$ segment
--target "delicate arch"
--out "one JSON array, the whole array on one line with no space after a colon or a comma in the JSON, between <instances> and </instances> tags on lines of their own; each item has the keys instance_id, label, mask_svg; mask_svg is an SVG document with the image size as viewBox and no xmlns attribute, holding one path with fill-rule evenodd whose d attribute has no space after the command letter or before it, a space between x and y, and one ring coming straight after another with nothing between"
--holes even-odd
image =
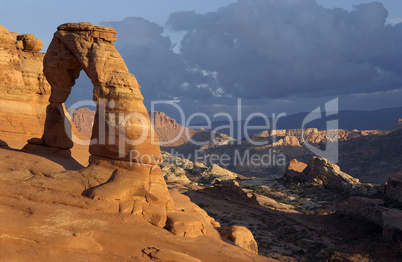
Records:
<instances>
[{"instance_id":1,"label":"delicate arch","mask_svg":"<svg viewBox=\"0 0 402 262\"><path fill-rule=\"evenodd\" d=\"M157 164L160 155L159 142L150 140L157 137L152 129L147 111L143 103L143 98L140 91L140 87L134 76L130 74L122 58L115 48L113 43L116 39L116 33L114 29L92 25L88 23L68 23L58 27L44 60L44 73L51 86L51 93L48 106L43 141L47 146L68 149L74 145L71 139L71 126L66 118L64 103L67 99L79 75L83 69L94 85L93 98L97 104L97 108L92 135L92 139L98 142L90 144L90 153L94 156L104 157L127 161L130 160L130 151L138 152L136 161L141 158L141 163ZM141 157L146 154L153 157ZM138 140L142 143L134 143Z\"/></svg>"}]
</instances>

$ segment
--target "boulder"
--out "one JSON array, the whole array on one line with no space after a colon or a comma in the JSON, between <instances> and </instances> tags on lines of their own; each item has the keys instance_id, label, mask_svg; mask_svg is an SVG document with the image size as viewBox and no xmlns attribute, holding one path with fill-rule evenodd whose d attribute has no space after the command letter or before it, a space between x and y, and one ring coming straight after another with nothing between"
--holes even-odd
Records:
<instances>
[{"instance_id":1,"label":"boulder","mask_svg":"<svg viewBox=\"0 0 402 262\"><path fill-rule=\"evenodd\" d=\"M233 226L229 228L223 228L221 231L221 236L226 239L232 242L236 245L240 247L253 253L258 254L258 246L254 238L252 233L246 227L240 226Z\"/></svg>"},{"instance_id":2,"label":"boulder","mask_svg":"<svg viewBox=\"0 0 402 262\"><path fill-rule=\"evenodd\" d=\"M37 38L32 34L23 34L17 36L17 40L16 45L18 49L22 49L23 51L38 52L42 50L43 46L43 44L41 40Z\"/></svg>"},{"instance_id":3,"label":"boulder","mask_svg":"<svg viewBox=\"0 0 402 262\"><path fill-rule=\"evenodd\" d=\"M307 180L308 166L308 165L302 162L297 161L296 159L292 159L289 163L288 168L287 166L286 172L284 176L285 178L298 181L303 181Z\"/></svg>"},{"instance_id":4,"label":"boulder","mask_svg":"<svg viewBox=\"0 0 402 262\"><path fill-rule=\"evenodd\" d=\"M341 171L339 167L331 162L324 158L314 156L309 163L309 171L307 175L308 179L311 180L317 179L320 180L329 188L345 190L349 190L353 187L360 185L359 180Z\"/></svg>"},{"instance_id":5,"label":"boulder","mask_svg":"<svg viewBox=\"0 0 402 262\"><path fill-rule=\"evenodd\" d=\"M390 176L387 183L385 187L385 195L393 200L394 200L398 201L402 203L402 169L401 171L394 173Z\"/></svg>"}]
</instances>

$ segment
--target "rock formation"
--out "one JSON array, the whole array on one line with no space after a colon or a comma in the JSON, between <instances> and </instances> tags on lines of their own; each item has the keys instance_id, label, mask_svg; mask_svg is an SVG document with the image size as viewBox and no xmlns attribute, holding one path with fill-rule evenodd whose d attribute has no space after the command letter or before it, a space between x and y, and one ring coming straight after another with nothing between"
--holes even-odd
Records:
<instances>
[{"instance_id":1,"label":"rock formation","mask_svg":"<svg viewBox=\"0 0 402 262\"><path fill-rule=\"evenodd\" d=\"M383 229L383 237L387 240L391 242L398 242L402 245L401 241L402 237L402 210L393 208L388 208L384 206L384 200L380 199L372 199L360 197L350 197L347 202L343 203L337 205L337 212L339 213L362 218L372 222L382 227Z\"/></svg>"},{"instance_id":2,"label":"rock formation","mask_svg":"<svg viewBox=\"0 0 402 262\"><path fill-rule=\"evenodd\" d=\"M292 159L289 164L287 168L286 172L284 176L285 177L289 179L302 181L307 180L308 165L302 162L297 161L296 159Z\"/></svg>"},{"instance_id":3,"label":"rock formation","mask_svg":"<svg viewBox=\"0 0 402 262\"><path fill-rule=\"evenodd\" d=\"M331 188L340 189L349 189L354 186L359 185L359 180L345 173L340 170L339 166L333 164L324 158L318 157L313 157L310 162L309 165L308 179L312 180L315 179L321 180L324 184Z\"/></svg>"},{"instance_id":4,"label":"rock formation","mask_svg":"<svg viewBox=\"0 0 402 262\"><path fill-rule=\"evenodd\" d=\"M285 136L284 138L280 139L276 142L271 145L273 146L292 146L299 147L301 146L297 137L293 136Z\"/></svg>"},{"instance_id":5,"label":"rock formation","mask_svg":"<svg viewBox=\"0 0 402 262\"><path fill-rule=\"evenodd\" d=\"M190 138L198 131L190 129L177 123L174 119L161 112L152 111L148 113L151 119L151 122L158 136L161 143L161 147L170 147L179 146L188 143Z\"/></svg>"},{"instance_id":6,"label":"rock formation","mask_svg":"<svg viewBox=\"0 0 402 262\"><path fill-rule=\"evenodd\" d=\"M361 197L352 196L346 201L348 202L337 204L337 212L343 214L351 216L357 216L373 222L374 223L382 227L383 223L382 213L388 209L383 207L384 201L381 199L372 199Z\"/></svg>"},{"instance_id":7,"label":"rock formation","mask_svg":"<svg viewBox=\"0 0 402 262\"><path fill-rule=\"evenodd\" d=\"M251 179L238 174L214 164L208 167L199 161L195 163L187 159L184 159L178 156L175 156L169 153L162 151L163 159L163 163L161 164L162 172L167 182L176 183L184 185L211 185L222 182L226 183L232 180L240 180Z\"/></svg>"},{"instance_id":8,"label":"rock formation","mask_svg":"<svg viewBox=\"0 0 402 262\"><path fill-rule=\"evenodd\" d=\"M254 238L252 233L246 227L240 226L233 226L229 228L224 228L221 230L221 234L225 239L229 240L234 243L234 244L247 250L253 253L258 254L258 246Z\"/></svg>"},{"instance_id":9,"label":"rock formation","mask_svg":"<svg viewBox=\"0 0 402 262\"><path fill-rule=\"evenodd\" d=\"M313 156L308 165L295 159L291 160L284 175L284 178L301 182L307 181L315 183L313 184L324 186L330 189L341 190L352 194L363 195L371 195L379 193L380 188L378 185L366 184L360 183L359 179L353 177L344 172L341 171L339 166L332 163L324 158Z\"/></svg>"},{"instance_id":10,"label":"rock formation","mask_svg":"<svg viewBox=\"0 0 402 262\"><path fill-rule=\"evenodd\" d=\"M233 180L238 179L239 175L233 172L223 168L215 164L213 164L207 169L201 173L201 178L202 182L207 183L219 182L224 181Z\"/></svg>"},{"instance_id":11,"label":"rock formation","mask_svg":"<svg viewBox=\"0 0 402 262\"><path fill-rule=\"evenodd\" d=\"M285 145L296 146L301 146L297 143L302 142L306 142L310 144L317 144L329 142L347 141L348 140L364 136L375 135L380 134L384 134L387 132L375 130L353 130L351 131L339 129L335 130L324 130L320 131L316 128L308 128L306 129L293 129L283 130L285 129L275 130L263 131L252 136L250 140L258 142L266 141L268 144L273 143L273 138L275 138L277 142L272 145L277 146Z\"/></svg>"},{"instance_id":12,"label":"rock formation","mask_svg":"<svg viewBox=\"0 0 402 262\"><path fill-rule=\"evenodd\" d=\"M43 133L43 128L46 115L46 107L50 93L50 87L43 74L43 60L44 54L39 52L43 46L41 40L36 38L31 34L25 34L11 33L4 27L0 25L0 105L0 132L7 132L15 134L39 135Z\"/></svg>"},{"instance_id":13,"label":"rock formation","mask_svg":"<svg viewBox=\"0 0 402 262\"><path fill-rule=\"evenodd\" d=\"M91 80L94 86L94 100L97 106L89 150L91 155L89 170L97 166L109 170L110 178L106 183L98 185L90 189L86 193L90 198L111 201L119 200L121 213L140 213L148 222L164 228L167 218L167 212L173 209L173 205L160 169L161 153L159 148L158 139L151 126L147 111L143 103L140 87L135 78L128 70L122 58L112 43L117 39L115 29L97 26L87 23L70 23L59 26L44 58L44 73L51 86L50 103L47 108L43 142L46 146L69 150L73 145L71 138L71 125L69 120L66 116L64 105L81 70L85 72Z\"/></svg>"},{"instance_id":14,"label":"rock formation","mask_svg":"<svg viewBox=\"0 0 402 262\"><path fill-rule=\"evenodd\" d=\"M129 214L133 206L126 202L119 206L112 202L90 199L82 195L83 190L107 181L110 176L109 169L94 165L90 168L72 170L75 160L65 158L56 154L60 149L41 146L47 154L45 157L0 147L0 261L83 261L164 261L245 261L277 261L256 255L223 241L215 227L220 226L206 212L192 202L185 196L175 191L169 192L177 208L169 214L168 225L172 232L156 227L144 220L140 205L136 204L134 214ZM80 147L74 147L71 151L80 150Z\"/></svg>"},{"instance_id":15,"label":"rock formation","mask_svg":"<svg viewBox=\"0 0 402 262\"><path fill-rule=\"evenodd\" d=\"M95 116L95 111L93 111L87 108L81 108L77 109L71 110L71 120L74 124L79 132L84 135L88 138L90 138L92 134L92 130ZM70 112L70 108L68 111Z\"/></svg>"},{"instance_id":16,"label":"rock formation","mask_svg":"<svg viewBox=\"0 0 402 262\"><path fill-rule=\"evenodd\" d=\"M241 203L252 206L261 206L257 199L256 195L252 193L246 193L239 184L238 182L233 180L227 183L215 184L214 187L205 188L201 193L215 197L218 199L225 199L231 201L236 201L237 203Z\"/></svg>"},{"instance_id":17,"label":"rock formation","mask_svg":"<svg viewBox=\"0 0 402 262\"><path fill-rule=\"evenodd\" d=\"M401 171L394 173L390 176L387 183L385 187L385 195L393 200L394 200L398 201L402 203L402 169Z\"/></svg>"},{"instance_id":18,"label":"rock formation","mask_svg":"<svg viewBox=\"0 0 402 262\"><path fill-rule=\"evenodd\" d=\"M153 127L159 139L161 147L169 147L178 146L189 142L189 138L193 136L197 131L178 124L173 118L171 118L162 112L150 111L148 113ZM95 112L87 108L80 108L72 110L71 120L75 125L78 131L88 137L91 137L92 133L92 129L94 121L95 116Z\"/></svg>"},{"instance_id":19,"label":"rock formation","mask_svg":"<svg viewBox=\"0 0 402 262\"><path fill-rule=\"evenodd\" d=\"M383 236L386 240L399 243L402 249L402 210L398 209L390 209L382 213L383 223Z\"/></svg>"}]
</instances>

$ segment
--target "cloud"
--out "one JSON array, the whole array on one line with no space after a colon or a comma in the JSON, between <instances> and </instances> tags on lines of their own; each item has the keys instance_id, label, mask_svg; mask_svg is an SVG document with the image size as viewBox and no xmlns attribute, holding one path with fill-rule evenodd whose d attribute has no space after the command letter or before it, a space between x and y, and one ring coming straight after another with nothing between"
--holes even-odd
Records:
<instances>
[{"instance_id":1,"label":"cloud","mask_svg":"<svg viewBox=\"0 0 402 262\"><path fill-rule=\"evenodd\" d=\"M338 8L327 9L319 5L313 0L240 0L214 12L199 15L193 11L171 13L167 24L173 30L186 32L181 45L182 57L189 67L214 73L214 80L208 89L211 93L219 89L221 95L253 99L286 97L291 95L320 96L376 92L402 88L402 23L394 25L386 25L387 11L381 3L360 4L350 12Z\"/></svg>"},{"instance_id":2,"label":"cloud","mask_svg":"<svg viewBox=\"0 0 402 262\"><path fill-rule=\"evenodd\" d=\"M154 100L172 99L176 97L181 97L198 96L206 98L213 95L206 89L206 82L211 81L210 77L206 77L202 72L188 67L182 55L177 54L172 50L174 46L168 36L163 36L164 30L162 26L139 17L127 17L123 21L109 22L102 22L101 25L116 28L118 41L114 44L127 64L129 71L133 73L142 87L141 90L145 98L151 98Z\"/></svg>"},{"instance_id":3,"label":"cloud","mask_svg":"<svg viewBox=\"0 0 402 262\"><path fill-rule=\"evenodd\" d=\"M231 113L237 111L237 98L242 98L248 111L275 112L286 112L308 111L336 96L340 96L342 110L349 108L374 109L385 107L400 106L402 87L402 23L386 24L387 10L379 3L361 4L348 11L339 8L329 9L322 7L313 0L239 0L214 12L199 14L193 11L171 13L165 28L140 17L129 17L121 21L100 23L101 25L115 27L117 34L116 48L122 55L129 69L139 81L146 106L150 109L150 100L177 100L186 113L203 112L211 116L220 110ZM179 32L184 36L180 44L180 54L173 51L177 49L169 37L171 30ZM172 105L159 105L157 109L178 119L178 111ZM350 94L365 94L364 100L355 95ZM397 90L392 95L389 90Z\"/></svg>"}]
</instances>

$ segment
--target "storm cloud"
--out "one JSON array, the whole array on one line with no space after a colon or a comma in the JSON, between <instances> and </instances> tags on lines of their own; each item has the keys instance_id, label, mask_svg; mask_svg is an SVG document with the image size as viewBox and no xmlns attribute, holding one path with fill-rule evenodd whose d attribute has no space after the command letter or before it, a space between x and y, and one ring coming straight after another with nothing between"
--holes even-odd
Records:
<instances>
[{"instance_id":1,"label":"storm cloud","mask_svg":"<svg viewBox=\"0 0 402 262\"><path fill-rule=\"evenodd\" d=\"M139 17L127 17L123 21L113 22L101 22L102 25L116 28L118 41L114 44L119 52L120 52L126 63L130 71L134 73L140 85L144 87L142 90L143 96L154 100L163 99L173 99L181 97L200 96L205 98L212 97L212 93L205 89L209 80L202 72L193 70L186 65L185 59L182 55L178 54L173 51L174 46L168 36L163 36L164 29L162 26Z\"/></svg>"},{"instance_id":2,"label":"storm cloud","mask_svg":"<svg viewBox=\"0 0 402 262\"><path fill-rule=\"evenodd\" d=\"M185 31L186 35L181 43L181 51L185 59L190 66L216 73L217 82L225 95L252 99L261 98L277 98L295 94L313 96L365 93L402 88L402 23L394 26L384 24L388 13L381 3L360 4L351 12L340 9L327 9L319 5L313 0L240 0L214 12L203 14L197 14L193 11L172 13L167 24L174 30Z\"/></svg>"},{"instance_id":3,"label":"storm cloud","mask_svg":"<svg viewBox=\"0 0 402 262\"><path fill-rule=\"evenodd\" d=\"M142 87L142 91L148 109L151 100L176 100L188 112L201 111L210 115L216 112L217 106L225 111L233 111L236 106L236 99L240 98L252 108L263 110L274 110L273 105L279 110L300 111L309 111L317 104L338 96L346 108L379 108L393 106L400 106L392 94L402 94L402 23L386 24L388 13L381 3L360 4L350 11L338 8L330 9L322 7L313 0L240 0L212 12L200 14L193 11L172 12L165 26L160 25L139 17L128 17L122 21L105 22L101 25L114 27L118 33L115 45L125 60L130 71L134 73ZM376 97L381 97L382 92L395 104L389 104L386 100L377 102ZM171 39L177 39L177 33L183 37L176 47ZM353 93L351 100L345 98ZM169 114L167 109L158 109Z\"/></svg>"}]
</instances>

